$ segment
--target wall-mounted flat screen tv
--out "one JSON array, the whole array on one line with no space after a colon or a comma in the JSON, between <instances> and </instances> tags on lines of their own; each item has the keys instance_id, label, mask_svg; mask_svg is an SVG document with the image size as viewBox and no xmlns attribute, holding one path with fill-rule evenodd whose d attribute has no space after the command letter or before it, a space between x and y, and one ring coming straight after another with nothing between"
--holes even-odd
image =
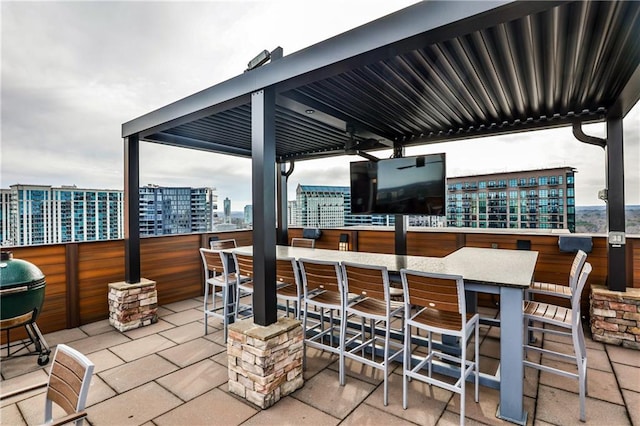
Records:
<instances>
[{"instance_id":1,"label":"wall-mounted flat screen tv","mask_svg":"<svg viewBox=\"0 0 640 426\"><path fill-rule=\"evenodd\" d=\"M375 162L369 161L355 162L351 163L351 213L356 214L372 214L445 215L446 195L446 164L445 153L396 158L384 159Z\"/></svg>"}]
</instances>

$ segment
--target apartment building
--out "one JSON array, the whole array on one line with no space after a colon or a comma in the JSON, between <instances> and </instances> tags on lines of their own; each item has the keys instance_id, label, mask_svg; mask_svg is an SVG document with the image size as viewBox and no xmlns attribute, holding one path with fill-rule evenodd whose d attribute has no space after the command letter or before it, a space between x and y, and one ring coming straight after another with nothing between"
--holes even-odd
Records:
<instances>
[{"instance_id":1,"label":"apartment building","mask_svg":"<svg viewBox=\"0 0 640 426\"><path fill-rule=\"evenodd\" d=\"M448 193L447 198L447 225L451 227L492 228L564 229L575 232L575 169L571 167L555 168L447 178Z\"/></svg>"},{"instance_id":2,"label":"apartment building","mask_svg":"<svg viewBox=\"0 0 640 426\"><path fill-rule=\"evenodd\" d=\"M211 232L214 228L214 220L216 216L217 204L217 196L214 188L166 187L155 185L147 185L139 189L140 197L140 235L143 236Z\"/></svg>"},{"instance_id":3,"label":"apartment building","mask_svg":"<svg viewBox=\"0 0 640 426\"><path fill-rule=\"evenodd\" d=\"M55 187L44 185L29 185L17 184L2 190L0 225L1 232L0 239L3 245L24 245L47 244L81 241L90 241L123 238L123 191L100 189L83 189L72 186Z\"/></svg>"},{"instance_id":4,"label":"apartment building","mask_svg":"<svg viewBox=\"0 0 640 426\"><path fill-rule=\"evenodd\" d=\"M351 199L349 187L333 186L298 185L296 191L296 200L295 204L291 204L289 223L304 227L313 227L326 228L359 225L370 225L372 220L370 215L355 215L351 214Z\"/></svg>"},{"instance_id":5,"label":"apartment building","mask_svg":"<svg viewBox=\"0 0 640 426\"><path fill-rule=\"evenodd\" d=\"M83 189L72 186L53 187L46 185L30 185L16 184L7 189L0 190L0 241L4 246L46 244L117 239L124 238L123 217L123 190ZM140 188L140 236L188 233L211 232L214 228L217 206L217 196L214 188L178 188L150 185Z\"/></svg>"}]
</instances>

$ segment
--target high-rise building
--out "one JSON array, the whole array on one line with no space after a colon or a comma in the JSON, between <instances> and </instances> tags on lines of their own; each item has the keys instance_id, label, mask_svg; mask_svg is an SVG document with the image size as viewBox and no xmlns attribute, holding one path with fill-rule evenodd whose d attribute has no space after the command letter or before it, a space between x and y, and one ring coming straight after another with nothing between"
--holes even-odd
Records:
<instances>
[{"instance_id":1,"label":"high-rise building","mask_svg":"<svg viewBox=\"0 0 640 426\"><path fill-rule=\"evenodd\" d=\"M0 190L0 241L4 246L17 245L50 244L72 242L117 239L123 238L123 190L80 189L75 186L63 186L58 188L44 185L26 185L16 184L7 189ZM140 235L157 235L187 233L210 232L214 229L214 220L217 209L217 196L214 188L180 188L150 185L139 188L140 204Z\"/></svg>"},{"instance_id":2,"label":"high-rise building","mask_svg":"<svg viewBox=\"0 0 640 426\"><path fill-rule=\"evenodd\" d=\"M11 189L0 189L0 245L10 245L12 242L10 235L11 231L11 223L10 219L11 205Z\"/></svg>"},{"instance_id":3,"label":"high-rise building","mask_svg":"<svg viewBox=\"0 0 640 426\"><path fill-rule=\"evenodd\" d=\"M155 185L147 185L139 189L140 199L140 235L157 235L180 234L202 232L209 232L213 230L215 213L217 209L217 196L214 188L166 187Z\"/></svg>"},{"instance_id":4,"label":"high-rise building","mask_svg":"<svg viewBox=\"0 0 640 426\"><path fill-rule=\"evenodd\" d=\"M244 221L246 225L252 225L253 218L253 214L252 205L246 205L244 208Z\"/></svg>"},{"instance_id":5,"label":"high-rise building","mask_svg":"<svg viewBox=\"0 0 640 426\"><path fill-rule=\"evenodd\" d=\"M223 202L224 220L225 223L231 223L231 200L227 197L226 197Z\"/></svg>"},{"instance_id":6,"label":"high-rise building","mask_svg":"<svg viewBox=\"0 0 640 426\"><path fill-rule=\"evenodd\" d=\"M355 215L351 214L351 199L349 187L335 186L326 186L298 185L296 192L296 208L291 211L291 215L289 222L304 227L319 227L324 228L359 225L367 225L372 223L372 217L369 215Z\"/></svg>"},{"instance_id":7,"label":"high-rise building","mask_svg":"<svg viewBox=\"0 0 640 426\"><path fill-rule=\"evenodd\" d=\"M288 225L291 226L297 226L301 225L298 222L299 218L297 204L297 200L288 200L287 203L287 217Z\"/></svg>"},{"instance_id":8,"label":"high-rise building","mask_svg":"<svg viewBox=\"0 0 640 426\"><path fill-rule=\"evenodd\" d=\"M123 192L118 190L80 189L75 186L54 187L45 185L27 185L17 184L10 186L10 190L2 189L1 226L2 233L1 238L3 245L29 245L101 240L123 238Z\"/></svg>"},{"instance_id":9,"label":"high-rise building","mask_svg":"<svg viewBox=\"0 0 640 426\"><path fill-rule=\"evenodd\" d=\"M528 228L551 229L567 229L571 232L575 232L575 188L574 179L575 169L571 167L556 168L447 178L448 191L447 200L447 225L453 227L490 228Z\"/></svg>"}]
</instances>

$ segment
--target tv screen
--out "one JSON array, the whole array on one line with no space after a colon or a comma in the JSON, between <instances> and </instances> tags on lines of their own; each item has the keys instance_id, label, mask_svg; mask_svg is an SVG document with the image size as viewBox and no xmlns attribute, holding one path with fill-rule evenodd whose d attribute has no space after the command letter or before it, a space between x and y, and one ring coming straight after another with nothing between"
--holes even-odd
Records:
<instances>
[{"instance_id":1,"label":"tv screen","mask_svg":"<svg viewBox=\"0 0 640 426\"><path fill-rule=\"evenodd\" d=\"M350 162L351 194L351 213L356 214L370 214L374 212L374 204L376 196L377 163L368 161Z\"/></svg>"},{"instance_id":2,"label":"tv screen","mask_svg":"<svg viewBox=\"0 0 640 426\"><path fill-rule=\"evenodd\" d=\"M370 162L366 161L351 163L351 179L352 213L368 214L372 213L387 214L432 215L445 215L446 179L446 170L445 153L379 160L378 162Z\"/></svg>"}]
</instances>

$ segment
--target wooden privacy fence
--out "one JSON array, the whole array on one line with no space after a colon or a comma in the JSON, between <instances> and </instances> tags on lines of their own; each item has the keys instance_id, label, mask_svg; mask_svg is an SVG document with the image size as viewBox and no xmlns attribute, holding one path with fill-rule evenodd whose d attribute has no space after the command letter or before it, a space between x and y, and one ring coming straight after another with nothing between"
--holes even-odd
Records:
<instances>
[{"instance_id":1,"label":"wooden privacy fence","mask_svg":"<svg viewBox=\"0 0 640 426\"><path fill-rule=\"evenodd\" d=\"M124 280L124 240L2 248L13 251L15 258L24 259L37 265L46 276L47 285L43 311L37 322L43 333L74 327L108 318L108 283ZM235 238L239 246L252 244L252 230L230 232L141 238L141 272L143 277L156 281L159 301L161 305L203 295L201 258L198 251L199 247L208 247L210 238ZM557 234L530 234L514 232L475 232L430 230L426 231L408 231L407 236L407 254L442 257L463 246L516 249L518 240L528 240L532 249L540 252L534 276L537 281L566 282L573 254L559 252ZM350 250L386 253L394 253L394 234L392 230L358 229L325 229L316 244L317 248L337 249L342 235L346 234ZM607 261L607 242L605 236L593 236L593 249L588 259L594 268L588 283L606 285ZM633 287L640 287L640 236L627 237L629 259L632 263ZM302 237L302 228L290 228L288 237ZM22 332L11 332L12 339L25 337ZM588 304L589 291L585 290L583 304ZM3 332L2 343L7 339Z\"/></svg>"}]
</instances>

